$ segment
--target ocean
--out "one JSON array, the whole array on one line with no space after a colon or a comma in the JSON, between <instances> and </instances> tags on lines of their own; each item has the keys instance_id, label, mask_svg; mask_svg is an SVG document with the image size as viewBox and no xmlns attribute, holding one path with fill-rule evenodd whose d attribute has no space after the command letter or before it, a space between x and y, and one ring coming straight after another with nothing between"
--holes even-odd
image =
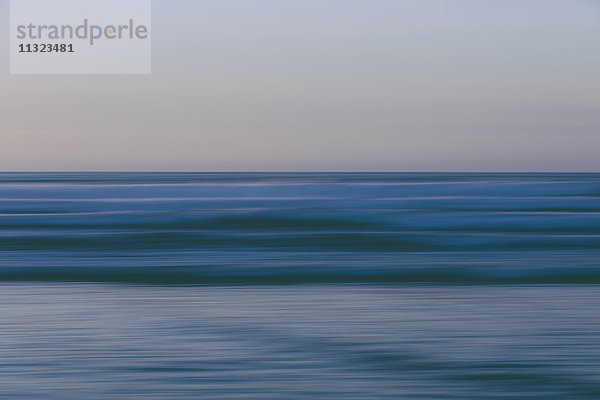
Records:
<instances>
[{"instance_id":1,"label":"ocean","mask_svg":"<svg viewBox=\"0 0 600 400\"><path fill-rule=\"evenodd\" d=\"M600 226L600 174L564 173L0 173L0 398L33 399L600 399Z\"/></svg>"}]
</instances>

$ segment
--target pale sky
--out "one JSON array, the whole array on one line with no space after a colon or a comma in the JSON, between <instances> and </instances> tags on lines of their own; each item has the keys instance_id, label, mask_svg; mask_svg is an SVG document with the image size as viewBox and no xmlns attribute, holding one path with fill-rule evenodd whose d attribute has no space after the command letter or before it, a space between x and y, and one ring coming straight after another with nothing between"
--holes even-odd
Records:
<instances>
[{"instance_id":1,"label":"pale sky","mask_svg":"<svg viewBox=\"0 0 600 400\"><path fill-rule=\"evenodd\" d=\"M153 73L149 76L44 76L9 75L9 0L0 0L0 171L132 170L136 171L600 171L600 0L154 0L153 5Z\"/></svg>"}]
</instances>

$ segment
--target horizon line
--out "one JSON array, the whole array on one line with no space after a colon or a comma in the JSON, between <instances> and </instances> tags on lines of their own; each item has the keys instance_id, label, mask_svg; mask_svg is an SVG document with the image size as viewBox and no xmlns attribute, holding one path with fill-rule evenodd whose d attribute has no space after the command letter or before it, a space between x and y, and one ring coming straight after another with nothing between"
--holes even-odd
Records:
<instances>
[{"instance_id":1,"label":"horizon line","mask_svg":"<svg viewBox=\"0 0 600 400\"><path fill-rule=\"evenodd\" d=\"M458 174L543 174L547 173L564 174L599 174L600 171L571 171L557 170L529 171L525 170L519 171L469 170L448 170L444 171L434 170L412 171L390 170L332 170L312 171L292 170L288 171L284 170L268 171L264 170L252 171L245 171L233 170L229 171L187 170L86 170L54 170L44 171L36 170L4 171L0 170L0 174L25 174L30 173L35 174L50 173L48 174L69 173L140 173L138 174L149 173L176 174L176 173L193 174L367 174L371 173L394 174L426 174L430 173L439 174L449 173Z\"/></svg>"}]
</instances>

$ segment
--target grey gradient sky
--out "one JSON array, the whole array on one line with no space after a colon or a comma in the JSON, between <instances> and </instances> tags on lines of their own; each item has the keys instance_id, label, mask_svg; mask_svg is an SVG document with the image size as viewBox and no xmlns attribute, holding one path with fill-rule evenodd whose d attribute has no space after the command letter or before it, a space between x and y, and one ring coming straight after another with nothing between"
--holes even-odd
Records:
<instances>
[{"instance_id":1,"label":"grey gradient sky","mask_svg":"<svg viewBox=\"0 0 600 400\"><path fill-rule=\"evenodd\" d=\"M9 0L0 0L2 31L0 47L0 171L91 170L294 171L600 171L600 0L157 0L153 2L153 74L149 76L9 76Z\"/></svg>"}]
</instances>

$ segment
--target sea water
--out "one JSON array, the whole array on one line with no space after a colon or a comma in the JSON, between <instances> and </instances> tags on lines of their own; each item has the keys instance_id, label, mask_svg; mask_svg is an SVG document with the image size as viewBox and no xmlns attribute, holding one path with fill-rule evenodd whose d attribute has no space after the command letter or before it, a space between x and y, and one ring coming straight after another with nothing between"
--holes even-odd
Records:
<instances>
[{"instance_id":1,"label":"sea water","mask_svg":"<svg viewBox=\"0 0 600 400\"><path fill-rule=\"evenodd\" d=\"M600 234L600 174L280 173L0 173L0 398L56 399L600 399Z\"/></svg>"}]
</instances>

